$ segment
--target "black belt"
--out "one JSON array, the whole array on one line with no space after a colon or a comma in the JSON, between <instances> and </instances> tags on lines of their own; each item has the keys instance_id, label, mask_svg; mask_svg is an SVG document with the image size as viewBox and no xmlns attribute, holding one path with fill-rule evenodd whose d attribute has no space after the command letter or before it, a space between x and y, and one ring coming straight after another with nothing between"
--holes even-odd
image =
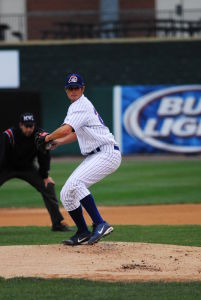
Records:
<instances>
[{"instance_id":1,"label":"black belt","mask_svg":"<svg viewBox=\"0 0 201 300\"><path fill-rule=\"evenodd\" d=\"M100 147L97 147L96 149L88 153L87 155L91 155L101 151ZM114 149L120 151L119 147L116 145L114 145Z\"/></svg>"}]
</instances>

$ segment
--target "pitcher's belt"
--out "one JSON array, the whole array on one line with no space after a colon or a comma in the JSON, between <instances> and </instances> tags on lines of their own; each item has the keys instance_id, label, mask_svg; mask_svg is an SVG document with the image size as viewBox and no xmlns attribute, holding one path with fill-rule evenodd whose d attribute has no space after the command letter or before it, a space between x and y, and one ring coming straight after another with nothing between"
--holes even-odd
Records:
<instances>
[{"instance_id":1,"label":"pitcher's belt","mask_svg":"<svg viewBox=\"0 0 201 300\"><path fill-rule=\"evenodd\" d=\"M96 149L88 153L87 155L91 155L101 151L101 149L102 148L98 147ZM119 147L116 145L114 145L114 149L120 151Z\"/></svg>"}]
</instances>

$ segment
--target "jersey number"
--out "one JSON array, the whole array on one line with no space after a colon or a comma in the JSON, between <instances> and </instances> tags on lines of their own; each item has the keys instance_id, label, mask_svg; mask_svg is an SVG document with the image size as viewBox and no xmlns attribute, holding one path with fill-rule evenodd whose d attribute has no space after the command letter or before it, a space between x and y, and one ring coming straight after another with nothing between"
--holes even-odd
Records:
<instances>
[{"instance_id":1,"label":"jersey number","mask_svg":"<svg viewBox=\"0 0 201 300\"><path fill-rule=\"evenodd\" d=\"M103 120L98 113L94 107L94 111L95 115L97 115L99 119L100 123L104 125L104 121Z\"/></svg>"}]
</instances>

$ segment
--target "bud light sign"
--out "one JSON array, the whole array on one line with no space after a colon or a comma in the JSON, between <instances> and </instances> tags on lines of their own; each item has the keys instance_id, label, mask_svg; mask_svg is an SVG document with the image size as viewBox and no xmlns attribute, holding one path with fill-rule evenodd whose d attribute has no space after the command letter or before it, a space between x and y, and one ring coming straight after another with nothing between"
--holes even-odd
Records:
<instances>
[{"instance_id":1,"label":"bud light sign","mask_svg":"<svg viewBox=\"0 0 201 300\"><path fill-rule=\"evenodd\" d=\"M187 85L183 86L135 86L115 87L114 96L114 112L115 118L114 122L117 139L120 144L124 154L135 153L167 152L186 153L196 153L201 152L201 85ZM121 124L121 128L117 128L118 119ZM122 133L118 133L119 129Z\"/></svg>"}]
</instances>

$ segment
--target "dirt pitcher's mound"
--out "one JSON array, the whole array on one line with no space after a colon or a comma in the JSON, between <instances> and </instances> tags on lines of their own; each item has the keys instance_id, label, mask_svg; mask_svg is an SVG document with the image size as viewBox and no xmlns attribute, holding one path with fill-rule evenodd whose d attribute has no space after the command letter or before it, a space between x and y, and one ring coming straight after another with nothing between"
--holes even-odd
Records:
<instances>
[{"instance_id":1,"label":"dirt pitcher's mound","mask_svg":"<svg viewBox=\"0 0 201 300\"><path fill-rule=\"evenodd\" d=\"M64 278L82 278L94 280L121 281L152 280L178 281L195 280L201 280L201 252L199 247L189 247L169 245L133 243L105 242L91 246L85 245L73 247L60 245L8 246L0 246L0 276L7 278L23 276L21 277Z\"/></svg>"}]
</instances>

